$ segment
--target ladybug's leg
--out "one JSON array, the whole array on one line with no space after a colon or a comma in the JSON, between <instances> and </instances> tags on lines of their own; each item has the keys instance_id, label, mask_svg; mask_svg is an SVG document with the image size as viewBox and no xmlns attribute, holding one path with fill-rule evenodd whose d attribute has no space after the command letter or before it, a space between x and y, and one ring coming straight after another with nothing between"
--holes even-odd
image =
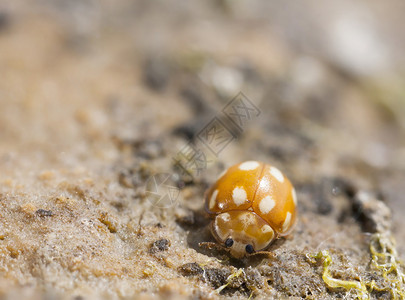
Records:
<instances>
[{"instance_id":1,"label":"ladybug's leg","mask_svg":"<svg viewBox=\"0 0 405 300\"><path fill-rule=\"evenodd\" d=\"M249 257L256 257L261 256L265 258L273 259L276 258L276 254L274 252L266 251L257 251L259 252L255 252L249 255Z\"/></svg>"},{"instance_id":2,"label":"ladybug's leg","mask_svg":"<svg viewBox=\"0 0 405 300\"><path fill-rule=\"evenodd\" d=\"M225 247L222 246L217 243L213 242L201 242L197 245L199 245L199 247L204 248L210 250L214 249L219 251L221 250L225 250Z\"/></svg>"}]
</instances>

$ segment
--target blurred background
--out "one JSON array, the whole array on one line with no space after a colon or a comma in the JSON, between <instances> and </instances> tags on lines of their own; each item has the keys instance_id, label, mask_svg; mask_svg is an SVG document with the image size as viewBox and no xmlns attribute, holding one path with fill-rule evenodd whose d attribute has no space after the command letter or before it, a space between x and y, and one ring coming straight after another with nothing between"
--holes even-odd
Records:
<instances>
[{"instance_id":1,"label":"blurred background","mask_svg":"<svg viewBox=\"0 0 405 300\"><path fill-rule=\"evenodd\" d=\"M330 178L348 181L357 188L374 191L393 211L393 228L401 257L405 259L405 220L405 96L405 3L399 0L387 1L368 0L356 1L265 1L251 0L167 1L49 0L27 1L16 0L0 2L0 177L3 193L14 194L21 186L27 198L38 198L52 185L38 185L38 176L51 169L55 183L77 176L91 176L96 183L112 182L128 159L122 145L128 143L135 146L135 162L145 158L142 141L158 141L166 151L148 149L149 160L159 160L157 171L171 171L172 158L183 145L194 138L201 128L241 91L260 109L260 116L237 134L237 139L217 157L202 177L203 182L212 183L212 175L224 166L248 159L278 162L297 186L303 200L302 212L320 210L322 214L345 215L335 203L311 202L314 194L306 192L309 185L315 191L322 190ZM140 178L139 187L143 187L144 179Z\"/></svg>"}]
</instances>

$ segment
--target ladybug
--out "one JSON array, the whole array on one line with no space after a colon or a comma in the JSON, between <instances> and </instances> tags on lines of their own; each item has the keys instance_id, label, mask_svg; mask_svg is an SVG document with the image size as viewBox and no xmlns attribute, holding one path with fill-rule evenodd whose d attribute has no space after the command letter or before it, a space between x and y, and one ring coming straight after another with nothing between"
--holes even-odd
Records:
<instances>
[{"instance_id":1,"label":"ladybug","mask_svg":"<svg viewBox=\"0 0 405 300\"><path fill-rule=\"evenodd\" d=\"M205 209L213 219L211 223L211 231L220 246L228 249L233 257L240 258L268 248L275 239L288 235L295 226L297 199L295 190L288 178L283 175L280 170L273 166L262 162L254 161L246 161L235 165L226 170L212 186L205 192Z\"/></svg>"}]
</instances>

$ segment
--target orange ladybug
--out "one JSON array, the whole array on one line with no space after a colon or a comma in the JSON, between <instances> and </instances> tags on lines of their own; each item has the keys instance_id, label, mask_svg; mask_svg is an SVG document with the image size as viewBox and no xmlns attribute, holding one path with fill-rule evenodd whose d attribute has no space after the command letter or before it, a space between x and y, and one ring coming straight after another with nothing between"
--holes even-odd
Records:
<instances>
[{"instance_id":1,"label":"orange ladybug","mask_svg":"<svg viewBox=\"0 0 405 300\"><path fill-rule=\"evenodd\" d=\"M297 199L295 190L290 181L276 167L257 161L246 161L235 165L226 170L220 177L207 191L205 195L205 206L208 213L214 218L211 224L211 232L221 246L227 247L234 258L241 258L249 254L266 249L276 238L288 235L293 228L296 220L296 213Z\"/></svg>"}]
</instances>

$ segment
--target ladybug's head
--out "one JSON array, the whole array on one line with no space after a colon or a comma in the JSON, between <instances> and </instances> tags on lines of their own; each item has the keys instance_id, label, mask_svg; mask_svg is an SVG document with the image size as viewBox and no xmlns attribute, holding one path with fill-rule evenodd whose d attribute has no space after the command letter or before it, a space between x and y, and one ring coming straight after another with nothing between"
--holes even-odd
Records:
<instances>
[{"instance_id":1,"label":"ladybug's head","mask_svg":"<svg viewBox=\"0 0 405 300\"><path fill-rule=\"evenodd\" d=\"M256 214L250 211L229 211L217 215L212 223L212 233L219 243L229 250L232 256L236 258L241 258L245 256L264 249L271 244L275 237L275 234L272 228L261 218Z\"/></svg>"}]
</instances>

